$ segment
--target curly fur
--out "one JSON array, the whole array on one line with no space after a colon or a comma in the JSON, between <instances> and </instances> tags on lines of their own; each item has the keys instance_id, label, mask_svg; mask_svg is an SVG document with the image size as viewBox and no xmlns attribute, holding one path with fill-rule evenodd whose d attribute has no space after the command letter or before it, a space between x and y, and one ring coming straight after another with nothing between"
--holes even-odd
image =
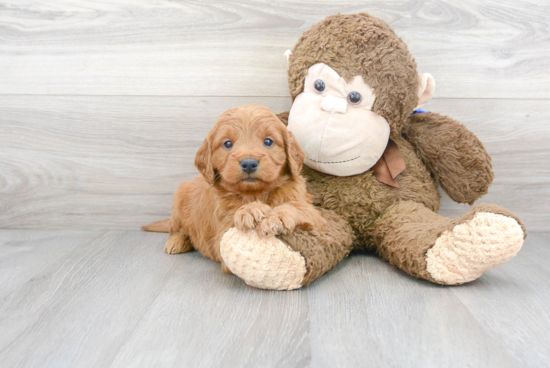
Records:
<instances>
[{"instance_id":1,"label":"curly fur","mask_svg":"<svg viewBox=\"0 0 550 368\"><path fill-rule=\"evenodd\" d=\"M185 252L195 249L214 261L221 263L225 272L230 272L223 264L219 246L223 234L232 227L245 231L256 229L260 236L272 236L291 233L296 229L324 231L325 221L311 203L311 197L307 194L305 180L300 174L304 159L304 153L292 135L270 110L255 104L229 110L220 116L196 155L195 163L201 175L192 180L181 183L175 193L172 215L169 221L164 221L146 226L145 230L171 232L164 249L171 254ZM242 170L240 163L243 158L255 158L259 163L257 170L249 174ZM272 146L264 146L264 140L268 137L274 141ZM229 139L234 144L230 149L223 145Z\"/></svg>"},{"instance_id":2,"label":"curly fur","mask_svg":"<svg viewBox=\"0 0 550 368\"><path fill-rule=\"evenodd\" d=\"M526 235L526 229L520 219L502 207L494 205L481 205L474 208L462 217L453 220L440 216L417 203L410 201L403 201L389 207L377 221L375 234L376 244L380 244L378 250L381 257L389 261L392 265L405 270L411 275L417 278L443 284L443 282L435 280L427 270L426 257L427 251L433 247L437 240L444 232L452 229L457 225L465 223L473 218L478 213L484 212L501 215L512 218L521 226L522 232Z\"/></svg>"},{"instance_id":3,"label":"curly fur","mask_svg":"<svg viewBox=\"0 0 550 368\"><path fill-rule=\"evenodd\" d=\"M306 286L326 272L334 268L337 263L338 263L350 253L353 248L353 238L350 226L343 218L330 211L319 208L320 213L327 222L326 228L321 231L306 232L302 230L298 230L291 234L282 236L281 239L290 246L293 250L297 251L304 257L306 264L306 272L302 286Z\"/></svg>"},{"instance_id":4,"label":"curly fur","mask_svg":"<svg viewBox=\"0 0 550 368\"><path fill-rule=\"evenodd\" d=\"M494 178L491 165L491 159L480 140L464 126L453 119L436 113L426 113L411 115L411 122L404 127L403 133L406 138L414 147L416 153L433 174L447 194L456 202L472 204L483 195L487 193L490 185Z\"/></svg>"},{"instance_id":5,"label":"curly fur","mask_svg":"<svg viewBox=\"0 0 550 368\"><path fill-rule=\"evenodd\" d=\"M490 157L477 137L458 122L445 116L434 113L410 115L418 103L418 78L416 64L405 44L384 21L364 13L351 15L337 15L331 16L313 26L303 34L292 51L289 61L289 88L293 99L302 92L308 68L317 63L325 63L348 81L359 74L372 89L377 97L372 110L385 118L391 127L391 139L395 141L406 163L406 169L399 177L400 188L391 187L376 180L371 170L355 176L335 177L304 167L303 172L315 205L334 212L343 222L328 212L321 212L331 227L335 227L337 236L326 251L329 256L316 257L315 244L311 235L286 239L290 246L304 255L309 273L309 282L334 266L342 257L332 255L348 254L348 247L337 243L349 231L353 249L377 252L381 257L415 277L436 282L426 269L426 254L442 232L457 224L468 220L476 213L482 210L514 218L524 228L520 221L509 212L499 207L478 206L459 219L452 220L439 216L440 196L437 189L438 182L454 201L470 204L486 193L493 179ZM288 113L280 113L279 117L285 125L288 121Z\"/></svg>"},{"instance_id":6,"label":"curly fur","mask_svg":"<svg viewBox=\"0 0 550 368\"><path fill-rule=\"evenodd\" d=\"M382 215L387 208L400 201L407 200L419 203L432 211L438 212L440 204L440 198L435 181L426 167L415 153L412 145L403 138L395 139L408 168L399 176L400 188L391 187L378 181L371 170L358 175L346 177L337 177L321 173L311 169L306 166L303 170L303 174L307 179L308 190L313 196L314 204L333 211L346 219L354 231L354 248L362 250L375 251L377 246L374 240L373 235L377 218Z\"/></svg>"},{"instance_id":7,"label":"curly fur","mask_svg":"<svg viewBox=\"0 0 550 368\"><path fill-rule=\"evenodd\" d=\"M358 74L374 91L376 98L372 110L386 119L391 129L390 137L397 144L407 167L399 176L399 189L379 182L370 170L358 175L343 177L335 177L303 167L302 174L307 180L307 190L313 197L313 204L320 206L319 213L328 223L324 230L309 232L299 230L285 233L279 238L304 258L306 269L303 284L307 285L340 262L352 249L376 252L384 259L415 277L437 283L450 284L472 279L458 276L451 280L446 273L458 269L445 261L453 259L452 251L454 244L442 242L434 255L432 267L439 274L435 276L429 272L427 255L434 247L441 235L464 223L471 223L477 213L488 214L492 222L500 222L496 228L515 227L509 234L525 234L525 228L519 219L503 208L491 205L479 205L462 217L452 220L438 215L440 196L437 189L438 181L453 200L462 203L472 203L486 192L493 179L490 158L480 141L460 123L448 117L434 113L410 115L418 104L419 84L416 65L405 44L384 21L364 13L351 15L337 15L329 17L307 30L295 45L289 60L289 88L293 99L303 91L305 78L309 68L316 63L326 63L348 82ZM269 209L257 203L247 209L246 216L238 215L237 225L244 229L256 225ZM215 183L219 175L231 172L220 170L216 160L210 162L198 160L197 165L214 188L220 188ZM466 269L466 274L475 276L489 268L483 268L483 264L494 266L507 257L479 260L474 273ZM506 250L512 257L522 244L516 241L516 246ZM288 124L288 112L277 115L284 125ZM458 227L472 230L463 240L476 233L476 228L468 225ZM273 224L266 227L259 226L259 230L273 228ZM488 245L482 241L468 245ZM468 262L461 262L461 268L468 267ZM490 253L498 252L502 248L496 247ZM478 248L476 254L487 254ZM261 201L273 206L269 199ZM454 239L449 232L446 239ZM202 148L207 152L211 146ZM297 171L292 176L299 178Z\"/></svg>"},{"instance_id":8,"label":"curly fur","mask_svg":"<svg viewBox=\"0 0 550 368\"><path fill-rule=\"evenodd\" d=\"M358 74L373 89L377 97L372 110L389 122L394 138L408 121L410 113L418 103L418 79L416 63L410 54L406 45L384 21L364 13L350 15L338 15L330 16L305 31L295 46L290 57L288 69L290 93L293 99L303 91L305 77L309 68L316 63L326 63L348 82Z\"/></svg>"}]
</instances>

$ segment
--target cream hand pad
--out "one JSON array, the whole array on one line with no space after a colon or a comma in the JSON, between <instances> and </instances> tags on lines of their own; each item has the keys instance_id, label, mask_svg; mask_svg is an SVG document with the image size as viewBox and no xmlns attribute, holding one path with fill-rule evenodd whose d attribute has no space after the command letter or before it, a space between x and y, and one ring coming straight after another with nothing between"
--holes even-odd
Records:
<instances>
[{"instance_id":1,"label":"cream hand pad","mask_svg":"<svg viewBox=\"0 0 550 368\"><path fill-rule=\"evenodd\" d=\"M231 228L223 235L220 245L220 252L226 266L230 269L232 273L244 280L247 285L263 289L280 290L291 290L299 288L303 285L306 269L305 260L300 253L293 250L287 245L275 237L259 237L255 231L250 231L246 233L239 231L235 228Z\"/></svg>"}]
</instances>

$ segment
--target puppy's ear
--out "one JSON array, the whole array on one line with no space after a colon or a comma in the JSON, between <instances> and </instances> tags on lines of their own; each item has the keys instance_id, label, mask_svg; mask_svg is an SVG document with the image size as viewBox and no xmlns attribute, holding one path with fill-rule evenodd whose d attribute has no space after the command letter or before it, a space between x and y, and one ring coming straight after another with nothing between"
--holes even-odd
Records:
<instances>
[{"instance_id":1,"label":"puppy's ear","mask_svg":"<svg viewBox=\"0 0 550 368\"><path fill-rule=\"evenodd\" d=\"M195 159L195 165L201 174L209 184L213 185L215 181L215 172L212 163L212 149L210 141L210 134L204 141L197 153Z\"/></svg>"},{"instance_id":2,"label":"puppy's ear","mask_svg":"<svg viewBox=\"0 0 550 368\"><path fill-rule=\"evenodd\" d=\"M305 153L297 141L293 134L289 131L285 129L286 134L284 134L285 140L285 150L287 158L287 162L290 172L293 177L299 176L305 159Z\"/></svg>"}]
</instances>

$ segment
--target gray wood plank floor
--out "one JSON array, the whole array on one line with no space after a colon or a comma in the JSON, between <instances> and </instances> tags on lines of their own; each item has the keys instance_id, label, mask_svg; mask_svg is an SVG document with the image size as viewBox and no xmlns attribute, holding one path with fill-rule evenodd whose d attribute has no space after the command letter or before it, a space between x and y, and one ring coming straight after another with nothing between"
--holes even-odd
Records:
<instances>
[{"instance_id":1,"label":"gray wood plank floor","mask_svg":"<svg viewBox=\"0 0 550 368\"><path fill-rule=\"evenodd\" d=\"M29 230L0 230L0 360L2 367L282 367L545 367L550 365L550 257L550 233L531 233L518 256L505 265L490 271L473 283L456 287L443 287L415 280L372 255L356 254L347 258L332 271L305 289L288 292L271 292L248 287L236 277L221 273L220 266L196 253L168 256L162 250L166 235L131 231Z\"/></svg>"}]
</instances>

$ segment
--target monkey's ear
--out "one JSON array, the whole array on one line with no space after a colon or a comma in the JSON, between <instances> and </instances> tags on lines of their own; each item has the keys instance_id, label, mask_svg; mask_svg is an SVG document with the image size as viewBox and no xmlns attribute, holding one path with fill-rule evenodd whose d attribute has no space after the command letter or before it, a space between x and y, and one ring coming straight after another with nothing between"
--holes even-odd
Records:
<instances>
[{"instance_id":1,"label":"monkey's ear","mask_svg":"<svg viewBox=\"0 0 550 368\"><path fill-rule=\"evenodd\" d=\"M419 100L418 105L414 108L416 110L422 107L429 102L433 95L435 91L435 81L433 77L428 72L418 76L419 80L418 95Z\"/></svg>"},{"instance_id":2,"label":"monkey's ear","mask_svg":"<svg viewBox=\"0 0 550 368\"><path fill-rule=\"evenodd\" d=\"M286 63L287 71L289 68L289 60L292 53L291 50L286 50L284 54L284 56Z\"/></svg>"},{"instance_id":3,"label":"monkey's ear","mask_svg":"<svg viewBox=\"0 0 550 368\"><path fill-rule=\"evenodd\" d=\"M294 136L291 132L287 130L287 134L284 135L285 139L285 149L287 158L287 162L290 172L293 177L299 177L305 158L305 153L299 144Z\"/></svg>"},{"instance_id":4,"label":"monkey's ear","mask_svg":"<svg viewBox=\"0 0 550 368\"><path fill-rule=\"evenodd\" d=\"M215 172L212 163L212 150L210 142L210 136L207 136L197 153L195 159L195 165L199 171L205 179L209 184L213 185L215 180Z\"/></svg>"}]
</instances>

